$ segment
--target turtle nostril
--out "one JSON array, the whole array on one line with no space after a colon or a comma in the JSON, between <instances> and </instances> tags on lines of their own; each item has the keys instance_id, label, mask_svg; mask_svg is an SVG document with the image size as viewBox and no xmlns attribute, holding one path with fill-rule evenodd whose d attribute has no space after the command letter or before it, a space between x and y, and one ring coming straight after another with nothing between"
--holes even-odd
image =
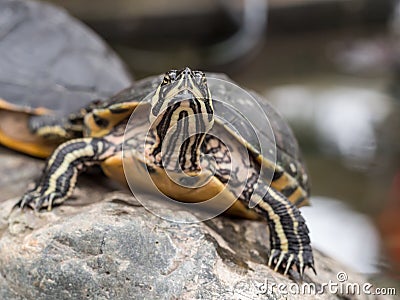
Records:
<instances>
[{"instance_id":1,"label":"turtle nostril","mask_svg":"<svg viewBox=\"0 0 400 300\"><path fill-rule=\"evenodd\" d=\"M189 67L185 67L182 71L182 72L184 75L188 75L191 74L192 71L191 70Z\"/></svg>"}]
</instances>

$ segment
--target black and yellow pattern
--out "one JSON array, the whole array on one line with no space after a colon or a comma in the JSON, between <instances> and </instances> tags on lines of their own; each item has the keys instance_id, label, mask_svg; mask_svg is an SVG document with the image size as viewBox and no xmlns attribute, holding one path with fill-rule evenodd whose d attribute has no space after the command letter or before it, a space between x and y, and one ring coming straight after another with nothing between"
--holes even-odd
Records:
<instances>
[{"instance_id":1,"label":"black and yellow pattern","mask_svg":"<svg viewBox=\"0 0 400 300\"><path fill-rule=\"evenodd\" d=\"M208 88L205 74L197 71L191 71L188 67L180 71L173 70L167 73L152 98L150 117L151 126L155 128L156 140L151 150L152 154L165 169L186 171L200 171L200 148L203 143L205 135L212 127L214 122L212 102L211 94ZM166 147L162 152L162 146ZM158 156L163 153L162 158Z\"/></svg>"},{"instance_id":2,"label":"black and yellow pattern","mask_svg":"<svg viewBox=\"0 0 400 300\"><path fill-rule=\"evenodd\" d=\"M263 190L256 186L255 191L253 196L258 204L254 208L257 212L266 217L270 231L271 252L268 263L269 266L274 266L274 270L276 271L283 266L285 275L295 265L299 273L303 275L305 268L310 267L315 273L312 249L310 244L309 231L304 220L296 206L291 203L283 194L269 187L264 195L259 192Z\"/></svg>"},{"instance_id":3,"label":"black and yellow pattern","mask_svg":"<svg viewBox=\"0 0 400 300\"><path fill-rule=\"evenodd\" d=\"M288 163L282 164L278 157L277 164L260 154L251 143L239 137L221 122L214 118L214 110L212 98L205 74L186 68L180 71L174 70L169 72L163 77L154 77L138 83L109 100L95 103L70 117L67 123L84 137L70 140L60 145L49 158L43 173L35 188L25 194L19 202L20 207L29 206L37 210L43 207L51 209L54 204L60 204L72 194L79 172L94 164L99 164L107 175L115 179L125 182L126 178L122 166L123 150L133 152L131 166L128 176L130 180L137 180L144 188L147 184L141 173L148 172L159 190L168 196L180 201L199 202L218 196L221 201L230 200L233 204L227 212L250 218L262 218L267 220L270 232L271 251L268 264L275 269L287 274L294 266L302 276L306 267L314 269L314 264L308 229L298 207L307 203L309 194L306 179L300 181L298 176L306 176L305 172L299 168L300 163L286 154ZM187 174L193 184L206 182L200 187L192 188L180 185L170 178L169 174L175 174L177 178L188 181ZM140 111L132 127L125 130L131 113ZM271 184L260 174L260 170L271 176ZM152 93L148 100L140 102L148 93ZM287 143L296 143L293 139ZM204 159L205 155L212 160Z\"/></svg>"},{"instance_id":4,"label":"black and yellow pattern","mask_svg":"<svg viewBox=\"0 0 400 300\"><path fill-rule=\"evenodd\" d=\"M82 138L72 140L65 143L58 147L49 158L44 169L43 174L33 189L29 191L23 196L18 204L21 207L29 206L36 210L46 206L50 211L54 204L60 204L71 195L76 184L78 173L86 167L104 160L115 152L113 148L115 146L103 139L93 138Z\"/></svg>"}]
</instances>

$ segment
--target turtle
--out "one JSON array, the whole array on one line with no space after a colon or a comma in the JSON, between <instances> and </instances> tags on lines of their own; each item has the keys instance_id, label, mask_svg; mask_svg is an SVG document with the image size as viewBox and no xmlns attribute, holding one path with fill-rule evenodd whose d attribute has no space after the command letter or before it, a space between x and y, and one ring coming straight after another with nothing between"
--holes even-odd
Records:
<instances>
[{"instance_id":1,"label":"turtle","mask_svg":"<svg viewBox=\"0 0 400 300\"><path fill-rule=\"evenodd\" d=\"M271 151L263 151L253 138L252 132L265 139L270 139L264 128L249 129L246 123L237 133L228 125L237 122L238 115L227 109L227 104L232 105L240 112L252 109L243 99L238 99L236 92L230 89L231 80L227 76L192 70L187 67L136 81L133 85L110 98L94 104L92 109L84 116L82 137L69 140L57 147L47 161L43 172L36 185L22 196L16 205L21 208L28 207L38 210L45 208L51 210L54 205L60 205L71 196L80 172L94 165L99 165L107 176L120 182L133 181L146 190L150 184L143 174L147 174L158 190L170 198L184 202L202 202L218 195L225 199L232 200L232 204L225 212L254 220L266 220L270 233L271 250L267 264L275 270L286 274L290 271L297 271L302 277L306 268L310 268L315 272L313 254L307 225L298 208L309 203L309 181L296 139L287 123L265 100L262 105L268 115L276 142L276 162L270 158ZM250 92L259 101L263 100L260 95ZM241 159L248 155L248 166ZM234 172L228 170L228 164L233 164ZM210 78L220 78L211 85ZM215 118L217 111L224 118ZM222 103L215 100L222 97ZM271 181L266 180L269 173ZM242 174L245 168L249 172Z\"/></svg>"},{"instance_id":2,"label":"turtle","mask_svg":"<svg viewBox=\"0 0 400 300\"><path fill-rule=\"evenodd\" d=\"M0 4L0 26L1 30L0 53L0 143L10 148L38 157L44 158L49 156L58 144L70 138L76 137L82 131L80 127L81 121L79 114L71 115L70 114L91 103L93 99L108 97L131 84L132 79L121 60L96 34L78 20L70 16L66 12L51 5L39 2L22 0L2 0Z\"/></svg>"}]
</instances>

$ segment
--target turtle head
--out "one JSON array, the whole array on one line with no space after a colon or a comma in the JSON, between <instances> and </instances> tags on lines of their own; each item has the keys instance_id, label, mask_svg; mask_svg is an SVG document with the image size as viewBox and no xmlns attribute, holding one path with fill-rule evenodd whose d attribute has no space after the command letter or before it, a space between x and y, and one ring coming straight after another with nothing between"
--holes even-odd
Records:
<instances>
[{"instance_id":1,"label":"turtle head","mask_svg":"<svg viewBox=\"0 0 400 300\"><path fill-rule=\"evenodd\" d=\"M209 121L207 121L212 123L213 115L213 111L211 95L207 83L206 75L200 71L193 71L187 67L185 69L168 71L164 76L162 81L158 87L152 99L152 105L150 117L150 122L154 124L159 123L161 120L160 116L167 113L174 114L183 111L187 111L188 115L203 114L207 114Z\"/></svg>"},{"instance_id":2,"label":"turtle head","mask_svg":"<svg viewBox=\"0 0 400 300\"><path fill-rule=\"evenodd\" d=\"M172 170L193 171L200 170L200 149L206 134L213 126L214 118L211 94L208 87L206 76L203 72L190 70L189 67L181 70L172 70L166 73L162 81L158 87L152 99L151 108L149 119L156 136L156 142L152 148L152 155L156 158L156 162L160 163L165 169Z\"/></svg>"}]
</instances>

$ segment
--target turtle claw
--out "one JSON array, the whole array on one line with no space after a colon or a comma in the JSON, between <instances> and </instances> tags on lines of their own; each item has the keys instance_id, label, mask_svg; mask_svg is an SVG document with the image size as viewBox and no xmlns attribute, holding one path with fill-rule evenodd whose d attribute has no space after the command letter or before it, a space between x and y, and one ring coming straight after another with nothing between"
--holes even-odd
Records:
<instances>
[{"instance_id":1,"label":"turtle claw","mask_svg":"<svg viewBox=\"0 0 400 300\"><path fill-rule=\"evenodd\" d=\"M301 278L303 278L304 272L307 267L311 268L315 274L316 274L312 252L310 251L304 251L300 253L292 250L283 251L279 249L272 249L268 262L268 266L272 268L276 271L281 270L285 276L289 271L295 267L300 275Z\"/></svg>"},{"instance_id":2,"label":"turtle claw","mask_svg":"<svg viewBox=\"0 0 400 300\"><path fill-rule=\"evenodd\" d=\"M30 206L31 208L35 208L30 204L35 201L33 200L39 196L39 193L38 193L34 191L29 191L17 202L15 206L20 208L22 209L28 206Z\"/></svg>"},{"instance_id":3,"label":"turtle claw","mask_svg":"<svg viewBox=\"0 0 400 300\"><path fill-rule=\"evenodd\" d=\"M22 209L28 206L38 212L41 208L46 207L50 211L52 208L54 201L58 199L62 198L62 195L58 193L49 193L45 195L41 195L38 191L34 190L26 193L19 201L16 205L17 206L18 206Z\"/></svg>"}]
</instances>

